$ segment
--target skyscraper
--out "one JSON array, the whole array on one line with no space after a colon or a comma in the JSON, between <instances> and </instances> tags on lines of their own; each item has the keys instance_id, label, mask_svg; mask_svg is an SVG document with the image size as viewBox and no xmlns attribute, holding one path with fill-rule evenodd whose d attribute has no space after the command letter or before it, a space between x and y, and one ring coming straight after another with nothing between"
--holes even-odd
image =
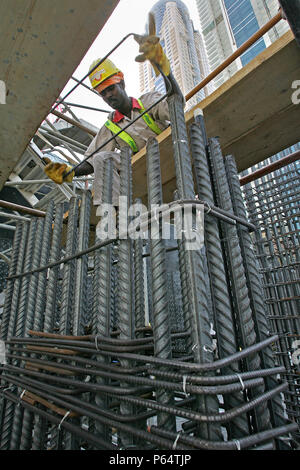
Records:
<instances>
[{"instance_id":1,"label":"skyscraper","mask_svg":"<svg viewBox=\"0 0 300 470\"><path fill-rule=\"evenodd\" d=\"M203 41L200 33L195 30L187 8L183 1L179 0L160 0L152 7L151 12L154 14L156 23L156 34L160 36L160 41L168 58L169 58L172 71L184 95L193 89L210 71ZM147 62L140 65L140 89L141 93L156 89L161 92L165 92L164 82L161 76L156 77L150 65ZM213 90L210 85L189 100L187 104L187 109L193 106Z\"/></svg>"},{"instance_id":2,"label":"skyscraper","mask_svg":"<svg viewBox=\"0 0 300 470\"><path fill-rule=\"evenodd\" d=\"M212 71L219 65L270 19L275 16L278 11L278 0L196 0L201 25L201 29L208 57L209 65ZM237 60L226 69L225 71L218 75L214 81L215 86L218 87L235 73L239 69L246 64L278 38L288 29L288 25L284 22L280 22L253 45Z\"/></svg>"}]
</instances>

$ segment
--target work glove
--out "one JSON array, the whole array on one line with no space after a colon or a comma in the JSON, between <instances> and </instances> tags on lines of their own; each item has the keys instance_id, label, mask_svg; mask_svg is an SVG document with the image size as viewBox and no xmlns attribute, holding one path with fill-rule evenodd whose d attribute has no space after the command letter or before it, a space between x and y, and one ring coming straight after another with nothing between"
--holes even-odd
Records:
<instances>
[{"instance_id":1,"label":"work glove","mask_svg":"<svg viewBox=\"0 0 300 470\"><path fill-rule=\"evenodd\" d=\"M44 169L44 170L48 177L56 183L61 184L65 182L72 182L73 179L75 175L75 173L73 170L68 176L64 176L73 168L65 163L60 163L51 161L47 156L43 159L47 164Z\"/></svg>"},{"instance_id":2,"label":"work glove","mask_svg":"<svg viewBox=\"0 0 300 470\"><path fill-rule=\"evenodd\" d=\"M149 60L155 72L156 76L160 75L160 71L157 66L159 66L163 74L167 76L170 74L170 64L168 59L166 56L160 43L160 38L156 34L155 21L154 17L151 12L149 15L149 35L139 35L135 34L134 38L139 45L139 50L142 54L139 55L134 59L138 62L143 62Z\"/></svg>"}]
</instances>

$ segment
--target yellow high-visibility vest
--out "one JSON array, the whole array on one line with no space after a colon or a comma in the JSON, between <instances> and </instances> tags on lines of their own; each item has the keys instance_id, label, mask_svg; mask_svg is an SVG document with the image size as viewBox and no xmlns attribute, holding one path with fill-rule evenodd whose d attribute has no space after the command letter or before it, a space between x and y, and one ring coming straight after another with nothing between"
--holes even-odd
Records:
<instances>
[{"instance_id":1,"label":"yellow high-visibility vest","mask_svg":"<svg viewBox=\"0 0 300 470\"><path fill-rule=\"evenodd\" d=\"M155 134L159 135L162 131L152 118L148 113L145 113L142 117L145 122L148 126ZM126 132L122 131L118 136L128 144L131 148L134 153L137 153L138 149L136 143L132 137ZM112 133L117 134L121 129L119 126L110 120L105 121L105 125ZM139 111L140 113L144 112L145 109L141 101L142 100L137 99L138 103L140 104L141 108Z\"/></svg>"}]
</instances>

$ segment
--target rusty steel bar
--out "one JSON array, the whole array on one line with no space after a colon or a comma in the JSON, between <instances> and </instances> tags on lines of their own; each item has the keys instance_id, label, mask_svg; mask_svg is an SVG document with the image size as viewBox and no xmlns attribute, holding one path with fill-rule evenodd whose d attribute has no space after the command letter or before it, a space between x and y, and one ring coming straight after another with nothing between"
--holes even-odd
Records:
<instances>
[{"instance_id":1,"label":"rusty steel bar","mask_svg":"<svg viewBox=\"0 0 300 470\"><path fill-rule=\"evenodd\" d=\"M18 211L22 212L38 217L44 217L46 216L46 212L35 209L32 209L32 208L20 205L9 202L8 201L0 200L0 207L2 207L13 210L14 211Z\"/></svg>"},{"instance_id":2,"label":"rusty steel bar","mask_svg":"<svg viewBox=\"0 0 300 470\"><path fill-rule=\"evenodd\" d=\"M241 186L243 186L255 180L267 175L272 172L284 167L289 164L298 161L300 158L300 150L293 153L283 157L280 159L267 165L247 175L241 177L239 181Z\"/></svg>"}]
</instances>

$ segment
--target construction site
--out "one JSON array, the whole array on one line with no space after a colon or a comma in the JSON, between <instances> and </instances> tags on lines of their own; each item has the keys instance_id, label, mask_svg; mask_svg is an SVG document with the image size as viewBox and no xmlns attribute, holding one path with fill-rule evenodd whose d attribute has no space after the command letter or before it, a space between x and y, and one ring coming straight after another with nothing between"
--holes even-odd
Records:
<instances>
[{"instance_id":1,"label":"construction site","mask_svg":"<svg viewBox=\"0 0 300 470\"><path fill-rule=\"evenodd\" d=\"M45 157L79 168L100 128L76 116L76 105L71 106L72 94L79 87L89 88L89 73L77 79L72 74L117 6L119 0L88 0L89 8L80 0L45 1L25 0L21 9L17 0L3 0L0 5L0 119L0 450L98 450L114 452L156 451L185 452L211 450L294 451L300 449L300 225L299 215L300 125L300 0L279 0L279 12L206 77L183 98L163 73L167 91L162 97L168 108L170 125L135 153L127 146L120 149L119 194L127 203L113 214L107 208L113 206L115 160L105 159L102 186L102 206L94 206L94 175L74 176L73 181L56 184L45 175ZM218 88L186 112L184 105L263 36L282 21L289 25L286 32ZM61 92L73 76L73 86L67 94ZM288 148L295 149L280 158L270 158ZM121 44L115 43L103 61ZM138 116L151 114L151 106ZM111 231L111 217L117 222Z\"/></svg>"}]
</instances>

